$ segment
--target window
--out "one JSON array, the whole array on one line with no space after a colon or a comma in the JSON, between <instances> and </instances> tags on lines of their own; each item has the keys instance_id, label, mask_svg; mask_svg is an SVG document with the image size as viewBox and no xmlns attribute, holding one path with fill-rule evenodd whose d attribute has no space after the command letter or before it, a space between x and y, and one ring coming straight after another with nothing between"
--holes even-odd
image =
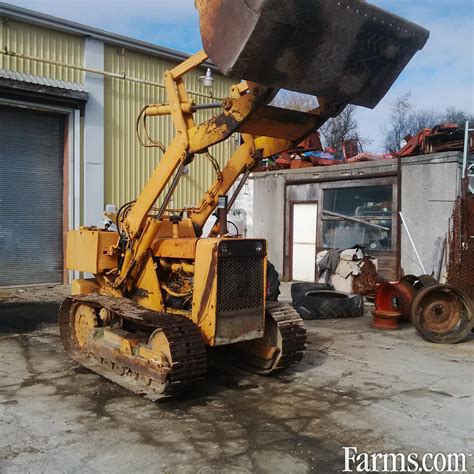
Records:
<instances>
[{"instance_id":1,"label":"window","mask_svg":"<svg viewBox=\"0 0 474 474\"><path fill-rule=\"evenodd\" d=\"M323 248L347 248L358 245L374 250L390 250L392 246L391 232L392 228L392 200L393 192L392 185L379 185L375 186L352 187L329 189L323 190L323 205L322 226Z\"/></svg>"}]
</instances>

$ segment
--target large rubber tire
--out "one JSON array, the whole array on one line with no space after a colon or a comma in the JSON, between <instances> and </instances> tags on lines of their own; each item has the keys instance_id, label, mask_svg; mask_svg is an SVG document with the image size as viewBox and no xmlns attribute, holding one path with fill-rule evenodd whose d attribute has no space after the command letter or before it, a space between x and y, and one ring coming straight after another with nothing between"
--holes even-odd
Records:
<instances>
[{"instance_id":1,"label":"large rubber tire","mask_svg":"<svg viewBox=\"0 0 474 474\"><path fill-rule=\"evenodd\" d=\"M351 294L330 290L314 290L298 296L294 301L293 305L303 319L325 319L348 318L359 317L364 314L364 299L362 295L356 294Z\"/></svg>"},{"instance_id":2,"label":"large rubber tire","mask_svg":"<svg viewBox=\"0 0 474 474\"><path fill-rule=\"evenodd\" d=\"M424 275L416 276L409 274L402 277L400 281L405 283L411 285L414 290L417 291L421 290L423 287L433 285L438 283L432 276L428 275Z\"/></svg>"},{"instance_id":3,"label":"large rubber tire","mask_svg":"<svg viewBox=\"0 0 474 474\"><path fill-rule=\"evenodd\" d=\"M291 284L291 296L293 301L298 297L306 293L311 291L322 290L334 290L333 285L329 284L310 282L299 282Z\"/></svg>"},{"instance_id":4,"label":"large rubber tire","mask_svg":"<svg viewBox=\"0 0 474 474\"><path fill-rule=\"evenodd\" d=\"M267 284L266 301L277 301L280 293L280 283L278 273L274 266L271 262L267 261Z\"/></svg>"}]
</instances>

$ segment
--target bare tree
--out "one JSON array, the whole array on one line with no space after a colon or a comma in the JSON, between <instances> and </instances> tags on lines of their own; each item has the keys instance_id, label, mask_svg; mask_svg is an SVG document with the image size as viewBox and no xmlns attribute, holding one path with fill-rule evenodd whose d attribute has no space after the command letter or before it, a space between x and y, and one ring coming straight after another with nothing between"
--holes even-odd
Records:
<instances>
[{"instance_id":1,"label":"bare tree","mask_svg":"<svg viewBox=\"0 0 474 474\"><path fill-rule=\"evenodd\" d=\"M445 112L443 120L446 122L454 123L458 125L464 129L466 121L470 121L471 127L474 125L474 115L465 113L464 111L458 110L453 107L449 107Z\"/></svg>"},{"instance_id":2,"label":"bare tree","mask_svg":"<svg viewBox=\"0 0 474 474\"><path fill-rule=\"evenodd\" d=\"M408 132L407 135L415 136L419 131L425 128L432 128L437 125L444 121L445 121L443 115L436 111L432 109L423 109L421 110L415 110L410 113L407 118L406 128Z\"/></svg>"},{"instance_id":3,"label":"bare tree","mask_svg":"<svg viewBox=\"0 0 474 474\"><path fill-rule=\"evenodd\" d=\"M432 128L444 122L456 123L463 128L467 119L474 123L474 117L454 108L449 108L443 113L430 109L415 109L411 101L411 94L408 93L400 97L393 102L389 119L389 124L385 131L385 147L387 151L392 153L400 150L402 141L411 136L415 136L418 132L425 128Z\"/></svg>"},{"instance_id":4,"label":"bare tree","mask_svg":"<svg viewBox=\"0 0 474 474\"><path fill-rule=\"evenodd\" d=\"M358 138L358 126L356 118L355 119L356 106L350 103L338 116L330 119L319 129L325 145L337 151L341 151L342 147L343 141L349 139Z\"/></svg>"},{"instance_id":5,"label":"bare tree","mask_svg":"<svg viewBox=\"0 0 474 474\"><path fill-rule=\"evenodd\" d=\"M392 105L391 112L389 117L390 121L389 125L385 130L385 147L388 152L395 152L400 149L402 141L410 132L408 126L408 119L413 107L410 101L411 93L406 94L397 98Z\"/></svg>"}]
</instances>

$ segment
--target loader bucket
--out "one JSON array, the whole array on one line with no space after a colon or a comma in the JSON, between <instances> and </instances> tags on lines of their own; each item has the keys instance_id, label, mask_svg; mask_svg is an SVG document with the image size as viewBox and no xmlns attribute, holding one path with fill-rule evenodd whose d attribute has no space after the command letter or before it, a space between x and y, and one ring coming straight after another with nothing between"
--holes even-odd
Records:
<instances>
[{"instance_id":1,"label":"loader bucket","mask_svg":"<svg viewBox=\"0 0 474 474\"><path fill-rule=\"evenodd\" d=\"M360 0L196 0L204 49L223 74L239 79L254 81L270 87L281 88L325 98L331 101L350 103L371 108L375 107L384 96L415 53L425 45L430 33L422 27Z\"/></svg>"}]
</instances>

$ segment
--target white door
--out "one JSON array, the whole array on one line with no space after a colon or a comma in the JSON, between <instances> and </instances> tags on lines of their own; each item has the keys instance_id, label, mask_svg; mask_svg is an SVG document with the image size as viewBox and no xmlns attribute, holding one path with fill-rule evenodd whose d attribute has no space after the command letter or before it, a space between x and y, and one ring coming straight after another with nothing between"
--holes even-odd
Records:
<instances>
[{"instance_id":1,"label":"white door","mask_svg":"<svg viewBox=\"0 0 474 474\"><path fill-rule=\"evenodd\" d=\"M306 203L302 204L293 204L293 211L292 242L292 279L303 281L314 281L316 250L317 207L317 203Z\"/></svg>"}]
</instances>

